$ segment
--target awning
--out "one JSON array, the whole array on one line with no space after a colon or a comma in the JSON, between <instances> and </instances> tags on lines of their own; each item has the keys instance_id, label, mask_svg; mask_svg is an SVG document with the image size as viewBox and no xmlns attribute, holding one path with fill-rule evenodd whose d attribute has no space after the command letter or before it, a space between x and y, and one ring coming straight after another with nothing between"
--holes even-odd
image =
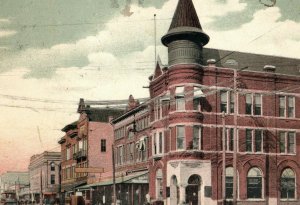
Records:
<instances>
[{"instance_id":1,"label":"awning","mask_svg":"<svg viewBox=\"0 0 300 205\"><path fill-rule=\"evenodd\" d=\"M78 188L78 187L86 184L86 182L82 182L83 181L79 182L75 182L71 184L62 185L62 191L68 192L73 191Z\"/></svg>"},{"instance_id":2,"label":"awning","mask_svg":"<svg viewBox=\"0 0 300 205\"><path fill-rule=\"evenodd\" d=\"M123 184L121 183L128 184L132 183L137 184L148 184L149 182L148 175L148 171L145 171L145 172L133 175L121 177L116 178L115 183L118 184ZM76 188L76 189L81 190L88 190L93 187L102 186L112 185L113 183L113 179L111 179L109 180L97 183L87 185Z\"/></svg>"},{"instance_id":3,"label":"awning","mask_svg":"<svg viewBox=\"0 0 300 205\"><path fill-rule=\"evenodd\" d=\"M194 98L206 97L205 96L203 92L202 92L201 88L197 87L194 87Z\"/></svg>"}]
</instances>

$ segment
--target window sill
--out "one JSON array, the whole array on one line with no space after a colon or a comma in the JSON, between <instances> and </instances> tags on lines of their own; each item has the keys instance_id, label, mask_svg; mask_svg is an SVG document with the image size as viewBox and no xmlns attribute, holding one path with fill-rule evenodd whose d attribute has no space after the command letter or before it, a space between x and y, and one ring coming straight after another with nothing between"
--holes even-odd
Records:
<instances>
[{"instance_id":1,"label":"window sill","mask_svg":"<svg viewBox=\"0 0 300 205\"><path fill-rule=\"evenodd\" d=\"M294 198L292 199L280 199L281 202L297 202L298 200Z\"/></svg>"},{"instance_id":2,"label":"window sill","mask_svg":"<svg viewBox=\"0 0 300 205\"><path fill-rule=\"evenodd\" d=\"M265 201L265 199L257 198L251 198L244 200L247 201L259 201L257 202Z\"/></svg>"}]
</instances>

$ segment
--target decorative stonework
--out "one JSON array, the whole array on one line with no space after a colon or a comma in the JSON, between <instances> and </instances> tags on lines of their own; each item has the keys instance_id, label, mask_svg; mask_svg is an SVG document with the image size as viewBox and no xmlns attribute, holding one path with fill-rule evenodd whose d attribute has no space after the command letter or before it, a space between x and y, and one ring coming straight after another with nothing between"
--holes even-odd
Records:
<instances>
[{"instance_id":1,"label":"decorative stonework","mask_svg":"<svg viewBox=\"0 0 300 205\"><path fill-rule=\"evenodd\" d=\"M170 164L173 168L177 168L179 164L179 162L170 162Z\"/></svg>"},{"instance_id":2,"label":"decorative stonework","mask_svg":"<svg viewBox=\"0 0 300 205\"><path fill-rule=\"evenodd\" d=\"M182 164L182 165L189 168L199 168L203 167L203 163L202 162L192 161L185 161L180 163Z\"/></svg>"}]
</instances>

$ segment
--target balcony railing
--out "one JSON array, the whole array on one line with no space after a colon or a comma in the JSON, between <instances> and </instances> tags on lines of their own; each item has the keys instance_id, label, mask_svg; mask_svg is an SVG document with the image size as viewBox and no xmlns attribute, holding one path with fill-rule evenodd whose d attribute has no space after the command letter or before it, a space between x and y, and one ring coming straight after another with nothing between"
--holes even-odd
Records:
<instances>
[{"instance_id":1,"label":"balcony railing","mask_svg":"<svg viewBox=\"0 0 300 205\"><path fill-rule=\"evenodd\" d=\"M79 150L78 152L73 154L73 159L77 159L75 160L80 161L86 160L87 156L87 151L85 150Z\"/></svg>"}]
</instances>

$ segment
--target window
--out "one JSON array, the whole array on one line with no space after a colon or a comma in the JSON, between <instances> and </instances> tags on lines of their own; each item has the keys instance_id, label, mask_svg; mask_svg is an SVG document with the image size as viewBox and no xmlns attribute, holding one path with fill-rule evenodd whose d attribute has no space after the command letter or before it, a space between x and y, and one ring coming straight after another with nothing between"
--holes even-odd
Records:
<instances>
[{"instance_id":1,"label":"window","mask_svg":"<svg viewBox=\"0 0 300 205\"><path fill-rule=\"evenodd\" d=\"M226 176L225 181L225 191L226 199L232 199L233 197L233 167L227 167L225 171Z\"/></svg>"},{"instance_id":2,"label":"window","mask_svg":"<svg viewBox=\"0 0 300 205\"><path fill-rule=\"evenodd\" d=\"M50 184L55 184L55 176L56 175L52 174L49 176L51 177L50 180Z\"/></svg>"},{"instance_id":3,"label":"window","mask_svg":"<svg viewBox=\"0 0 300 205\"><path fill-rule=\"evenodd\" d=\"M233 151L234 135L234 130L233 128L229 128L229 130L227 127L225 134L225 150L229 151Z\"/></svg>"},{"instance_id":4,"label":"window","mask_svg":"<svg viewBox=\"0 0 300 205\"><path fill-rule=\"evenodd\" d=\"M246 100L246 114L251 115L262 115L262 95L260 94L245 94Z\"/></svg>"},{"instance_id":5,"label":"window","mask_svg":"<svg viewBox=\"0 0 300 205\"><path fill-rule=\"evenodd\" d=\"M163 133L161 132L159 132L159 153L162 153L163 151Z\"/></svg>"},{"instance_id":6,"label":"window","mask_svg":"<svg viewBox=\"0 0 300 205\"><path fill-rule=\"evenodd\" d=\"M284 153L293 154L295 153L295 143L296 145L295 139L296 141L295 133L293 132L279 132L280 149L280 153Z\"/></svg>"},{"instance_id":7,"label":"window","mask_svg":"<svg viewBox=\"0 0 300 205\"><path fill-rule=\"evenodd\" d=\"M184 87L176 87L175 95L176 105L176 110L185 110L185 106L184 91Z\"/></svg>"},{"instance_id":8,"label":"window","mask_svg":"<svg viewBox=\"0 0 300 205\"><path fill-rule=\"evenodd\" d=\"M255 97L254 100L254 107L255 105L254 110L254 115L261 115L262 113L261 109L262 107L262 96L259 94L255 94L254 97Z\"/></svg>"},{"instance_id":9,"label":"window","mask_svg":"<svg viewBox=\"0 0 300 205\"><path fill-rule=\"evenodd\" d=\"M252 152L252 130L246 129L246 152Z\"/></svg>"},{"instance_id":10,"label":"window","mask_svg":"<svg viewBox=\"0 0 300 205\"><path fill-rule=\"evenodd\" d=\"M70 148L67 148L66 153L66 160L70 160Z\"/></svg>"},{"instance_id":11,"label":"window","mask_svg":"<svg viewBox=\"0 0 300 205\"><path fill-rule=\"evenodd\" d=\"M255 152L262 152L262 146L263 148L262 141L263 143L262 138L262 130L255 130L255 142L254 140L255 146Z\"/></svg>"},{"instance_id":12,"label":"window","mask_svg":"<svg viewBox=\"0 0 300 205\"><path fill-rule=\"evenodd\" d=\"M176 126L176 131L177 135L176 138L177 144L176 142L177 146L177 150L184 149L185 147L185 127L183 126Z\"/></svg>"},{"instance_id":13,"label":"window","mask_svg":"<svg viewBox=\"0 0 300 205\"><path fill-rule=\"evenodd\" d=\"M157 144L156 133L154 133L153 136L153 146L154 152L153 150L154 154L155 156L158 152L157 147L158 149Z\"/></svg>"},{"instance_id":14,"label":"window","mask_svg":"<svg viewBox=\"0 0 300 205\"><path fill-rule=\"evenodd\" d=\"M227 113L227 91L221 91L221 95L220 93L221 97L221 112Z\"/></svg>"},{"instance_id":15,"label":"window","mask_svg":"<svg viewBox=\"0 0 300 205\"><path fill-rule=\"evenodd\" d=\"M246 114L247 114L251 115L252 113L252 94L247 94L245 95L246 97Z\"/></svg>"},{"instance_id":16,"label":"window","mask_svg":"<svg viewBox=\"0 0 300 205\"><path fill-rule=\"evenodd\" d=\"M124 164L124 146L120 146L119 149L120 147L120 153L119 151L120 156L119 154L120 160L120 165Z\"/></svg>"},{"instance_id":17,"label":"window","mask_svg":"<svg viewBox=\"0 0 300 205\"><path fill-rule=\"evenodd\" d=\"M234 96L234 92L230 91L221 91L220 96L221 94L221 112L230 113L234 113L234 100L235 102Z\"/></svg>"},{"instance_id":18,"label":"window","mask_svg":"<svg viewBox=\"0 0 300 205\"><path fill-rule=\"evenodd\" d=\"M200 111L201 109L201 97L204 97L204 95L200 87L194 87L194 91L193 94L194 92L193 103L193 110L195 110Z\"/></svg>"},{"instance_id":19,"label":"window","mask_svg":"<svg viewBox=\"0 0 300 205\"><path fill-rule=\"evenodd\" d=\"M154 155L160 154L164 153L164 139L163 139L164 137L163 132L157 132L159 133L154 133L153 136L153 151Z\"/></svg>"},{"instance_id":20,"label":"window","mask_svg":"<svg viewBox=\"0 0 300 205\"><path fill-rule=\"evenodd\" d=\"M295 98L293 97L289 97L287 98L288 102L287 101L288 109L288 117L290 118L295 117Z\"/></svg>"},{"instance_id":21,"label":"window","mask_svg":"<svg viewBox=\"0 0 300 205\"><path fill-rule=\"evenodd\" d=\"M285 100L285 96L280 96L279 99L279 116L281 117L285 117L286 107Z\"/></svg>"},{"instance_id":22,"label":"window","mask_svg":"<svg viewBox=\"0 0 300 205\"><path fill-rule=\"evenodd\" d=\"M55 171L55 164L56 163L52 162L50 164L50 169L51 171Z\"/></svg>"},{"instance_id":23,"label":"window","mask_svg":"<svg viewBox=\"0 0 300 205\"><path fill-rule=\"evenodd\" d=\"M147 137L143 136L145 137L143 137L138 141L137 146L138 150L137 155L137 161L145 161L147 157Z\"/></svg>"},{"instance_id":24,"label":"window","mask_svg":"<svg viewBox=\"0 0 300 205\"><path fill-rule=\"evenodd\" d=\"M127 162L131 163L132 162L134 161L134 143L131 143L127 144L127 153L126 151L127 155Z\"/></svg>"},{"instance_id":25,"label":"window","mask_svg":"<svg viewBox=\"0 0 300 205\"><path fill-rule=\"evenodd\" d=\"M101 152L106 152L106 139L101 139Z\"/></svg>"},{"instance_id":26,"label":"window","mask_svg":"<svg viewBox=\"0 0 300 205\"><path fill-rule=\"evenodd\" d=\"M158 97L154 102L154 119L156 120L160 119L161 115L161 105L160 100Z\"/></svg>"},{"instance_id":27,"label":"window","mask_svg":"<svg viewBox=\"0 0 300 205\"><path fill-rule=\"evenodd\" d=\"M293 170L289 168L286 168L282 173L280 183L281 181L281 187L280 185L281 191L281 199L294 199L295 197L295 193L296 189L295 184L295 174Z\"/></svg>"},{"instance_id":28,"label":"window","mask_svg":"<svg viewBox=\"0 0 300 205\"><path fill-rule=\"evenodd\" d=\"M156 198L158 199L162 199L163 197L163 180L162 171L163 170L159 169L156 172Z\"/></svg>"},{"instance_id":29,"label":"window","mask_svg":"<svg viewBox=\"0 0 300 205\"><path fill-rule=\"evenodd\" d=\"M201 148L201 127L199 126L193 126L193 139L192 143L193 143L192 149L200 150Z\"/></svg>"},{"instance_id":30,"label":"window","mask_svg":"<svg viewBox=\"0 0 300 205\"><path fill-rule=\"evenodd\" d=\"M289 96L279 96L279 116L282 117L286 117L291 118L295 117L295 97Z\"/></svg>"},{"instance_id":31,"label":"window","mask_svg":"<svg viewBox=\"0 0 300 205\"><path fill-rule=\"evenodd\" d=\"M81 139L78 143L78 147L80 151L81 150L83 149L83 141Z\"/></svg>"},{"instance_id":32,"label":"window","mask_svg":"<svg viewBox=\"0 0 300 205\"><path fill-rule=\"evenodd\" d=\"M246 129L246 152L263 152L263 131L261 130L256 130Z\"/></svg>"},{"instance_id":33,"label":"window","mask_svg":"<svg viewBox=\"0 0 300 205\"><path fill-rule=\"evenodd\" d=\"M161 117L163 117L167 116L170 106L170 98L168 94L166 97L165 95L162 99L161 97Z\"/></svg>"},{"instance_id":34,"label":"window","mask_svg":"<svg viewBox=\"0 0 300 205\"><path fill-rule=\"evenodd\" d=\"M262 198L262 176L261 171L257 168L251 168L248 173L247 178L247 198Z\"/></svg>"}]
</instances>

